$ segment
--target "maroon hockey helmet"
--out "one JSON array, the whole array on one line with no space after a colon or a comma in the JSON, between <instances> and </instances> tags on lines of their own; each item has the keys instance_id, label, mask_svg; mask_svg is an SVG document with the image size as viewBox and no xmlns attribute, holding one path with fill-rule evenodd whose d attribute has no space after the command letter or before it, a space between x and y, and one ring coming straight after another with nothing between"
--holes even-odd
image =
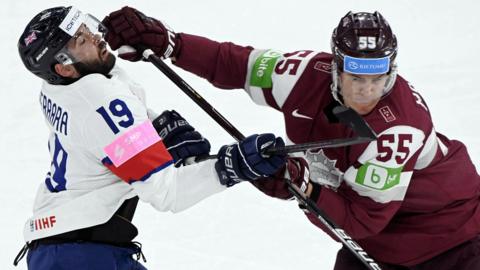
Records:
<instances>
[{"instance_id":1,"label":"maroon hockey helmet","mask_svg":"<svg viewBox=\"0 0 480 270\"><path fill-rule=\"evenodd\" d=\"M338 71L344 71L344 61L345 57L373 59L387 59L389 64L387 71L389 72L394 63L397 52L397 40L385 18L377 11L373 13L363 12L354 13L350 12L345 15L333 32L331 40L331 46L334 57L334 61L337 67Z\"/></svg>"}]
</instances>

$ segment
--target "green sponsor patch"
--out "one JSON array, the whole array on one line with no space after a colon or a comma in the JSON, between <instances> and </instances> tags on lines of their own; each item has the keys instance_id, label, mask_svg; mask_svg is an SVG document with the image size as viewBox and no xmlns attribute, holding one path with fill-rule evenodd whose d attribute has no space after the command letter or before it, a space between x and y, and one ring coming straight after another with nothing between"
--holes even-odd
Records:
<instances>
[{"instance_id":1,"label":"green sponsor patch","mask_svg":"<svg viewBox=\"0 0 480 270\"><path fill-rule=\"evenodd\" d=\"M400 178L403 167L394 168L390 168L384 167L367 162L358 169L357 175L355 181L358 184L379 190L386 190L392 188L400 183Z\"/></svg>"},{"instance_id":2,"label":"green sponsor patch","mask_svg":"<svg viewBox=\"0 0 480 270\"><path fill-rule=\"evenodd\" d=\"M271 76L276 63L281 54L279 51L268 50L256 59L253 69L251 74L250 85L265 88L272 88L272 78Z\"/></svg>"}]
</instances>

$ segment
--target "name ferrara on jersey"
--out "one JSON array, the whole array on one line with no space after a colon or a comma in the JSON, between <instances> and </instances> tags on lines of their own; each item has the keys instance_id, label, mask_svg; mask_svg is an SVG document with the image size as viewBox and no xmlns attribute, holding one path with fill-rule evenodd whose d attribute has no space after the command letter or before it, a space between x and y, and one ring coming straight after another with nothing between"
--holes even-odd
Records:
<instances>
[{"instance_id":1,"label":"name ferrara on jersey","mask_svg":"<svg viewBox=\"0 0 480 270\"><path fill-rule=\"evenodd\" d=\"M66 111L60 106L55 103L41 92L39 101L45 118L49 123L53 127L57 133L61 133L67 136L68 134L68 112Z\"/></svg>"}]
</instances>

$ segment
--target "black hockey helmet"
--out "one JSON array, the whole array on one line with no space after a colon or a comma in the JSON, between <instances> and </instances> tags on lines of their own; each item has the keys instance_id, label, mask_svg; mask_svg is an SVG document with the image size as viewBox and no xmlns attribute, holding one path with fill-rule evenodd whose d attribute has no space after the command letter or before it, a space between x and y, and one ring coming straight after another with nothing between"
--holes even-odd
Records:
<instances>
[{"instance_id":1,"label":"black hockey helmet","mask_svg":"<svg viewBox=\"0 0 480 270\"><path fill-rule=\"evenodd\" d=\"M64 47L64 45L70 40L71 36L59 27L72 7L54 7L43 11L36 15L27 25L18 42L18 48L20 56L26 68L34 74L52 84L62 84L64 78L57 74L54 69L54 65L58 63L54 56Z\"/></svg>"},{"instance_id":2,"label":"black hockey helmet","mask_svg":"<svg viewBox=\"0 0 480 270\"><path fill-rule=\"evenodd\" d=\"M373 13L363 12L354 13L350 12L345 15L333 32L331 40L331 46L334 59L338 71L359 74L378 74L390 72L394 62L397 52L397 40L388 23L378 11ZM378 67L375 69L362 69L361 66L366 67Z\"/></svg>"},{"instance_id":3,"label":"black hockey helmet","mask_svg":"<svg viewBox=\"0 0 480 270\"><path fill-rule=\"evenodd\" d=\"M102 38L106 31L106 29L97 18L89 14L84 14L75 7L57 7L44 10L35 16L28 24L18 41L18 45L19 54L26 68L34 74L51 84L68 84L73 79L63 77L56 73L54 67L56 63L65 64L72 64L82 61L70 54L66 46L72 37L76 37L77 31L87 32L92 35L100 34Z\"/></svg>"}]
</instances>

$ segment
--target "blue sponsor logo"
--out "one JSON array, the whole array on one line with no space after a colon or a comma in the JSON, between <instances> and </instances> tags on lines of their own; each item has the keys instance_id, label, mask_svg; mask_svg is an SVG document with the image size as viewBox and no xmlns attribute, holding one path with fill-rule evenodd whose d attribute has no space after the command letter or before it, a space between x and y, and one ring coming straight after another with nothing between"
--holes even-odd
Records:
<instances>
[{"instance_id":1,"label":"blue sponsor logo","mask_svg":"<svg viewBox=\"0 0 480 270\"><path fill-rule=\"evenodd\" d=\"M384 74L388 72L390 67L390 57L378 58L357 58L348 56L344 56L344 72L355 74L367 75Z\"/></svg>"}]
</instances>

